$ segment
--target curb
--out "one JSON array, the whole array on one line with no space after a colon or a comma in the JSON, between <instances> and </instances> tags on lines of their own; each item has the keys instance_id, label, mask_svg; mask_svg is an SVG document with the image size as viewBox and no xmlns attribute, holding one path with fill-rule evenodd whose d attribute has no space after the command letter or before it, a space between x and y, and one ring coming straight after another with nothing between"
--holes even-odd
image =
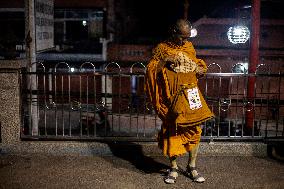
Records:
<instances>
[{"instance_id":1,"label":"curb","mask_svg":"<svg viewBox=\"0 0 284 189\"><path fill-rule=\"evenodd\" d=\"M158 147L156 142L84 142L62 141L24 141L14 144L6 144L0 143L0 154L38 154L61 155L72 155L95 156L93 155L102 156L110 156L119 154L123 153L130 154L142 154L145 156L163 156L162 152ZM267 145L263 143L259 142L201 142L200 145L199 155L208 156L256 156L263 157L267 156Z\"/></svg>"}]
</instances>

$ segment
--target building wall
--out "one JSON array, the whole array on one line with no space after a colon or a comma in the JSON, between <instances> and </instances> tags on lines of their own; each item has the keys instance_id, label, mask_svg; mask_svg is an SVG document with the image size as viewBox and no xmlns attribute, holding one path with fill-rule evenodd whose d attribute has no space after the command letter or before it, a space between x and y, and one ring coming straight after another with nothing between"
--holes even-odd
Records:
<instances>
[{"instance_id":1,"label":"building wall","mask_svg":"<svg viewBox=\"0 0 284 189\"><path fill-rule=\"evenodd\" d=\"M225 25L207 24L202 24L196 28L198 32L198 35L194 38L192 38L192 41L195 46L205 47L212 48L225 48L223 47L230 48L239 48L243 49L244 48L248 48L248 42L244 44L237 45L237 46L231 43L230 42L227 37L227 32L230 25L224 24Z\"/></svg>"},{"instance_id":2,"label":"building wall","mask_svg":"<svg viewBox=\"0 0 284 189\"><path fill-rule=\"evenodd\" d=\"M152 50L153 47L149 45L136 45L128 44L130 45L114 44L109 44L108 49L108 60L111 61L119 61L117 62L124 61L133 61L131 62L140 61L148 61L150 58Z\"/></svg>"},{"instance_id":3,"label":"building wall","mask_svg":"<svg viewBox=\"0 0 284 189\"><path fill-rule=\"evenodd\" d=\"M86 8L103 7L107 7L107 0L79 0L81 1L75 0L55 0L55 6L57 7L72 8Z\"/></svg>"},{"instance_id":4,"label":"building wall","mask_svg":"<svg viewBox=\"0 0 284 189\"><path fill-rule=\"evenodd\" d=\"M107 7L108 3L108 0L79 0L81 1L75 0L54 0L55 6L55 7L74 8L86 8L103 7ZM2 0L4 1L0 1L0 7L3 8L23 8L24 6L24 1L26 0L8 0L10 1Z\"/></svg>"},{"instance_id":5,"label":"building wall","mask_svg":"<svg viewBox=\"0 0 284 189\"><path fill-rule=\"evenodd\" d=\"M282 25L266 25L261 27L260 31L261 31L260 46L261 48L278 49L282 49L283 51L284 45L284 34L283 36L284 30L284 20Z\"/></svg>"},{"instance_id":6,"label":"building wall","mask_svg":"<svg viewBox=\"0 0 284 189\"><path fill-rule=\"evenodd\" d=\"M196 46L212 48L212 47L217 48L222 48L243 49L248 49L250 41L249 41L244 44L234 44L230 43L227 37L227 32L229 27L233 26L233 23L216 24L209 22L211 23L205 23L201 25L197 26L198 34L192 41L194 44ZM284 21L264 20L264 24L263 22L260 29L260 48L265 49L279 49L284 48L284 34L283 36L284 28Z\"/></svg>"},{"instance_id":7,"label":"building wall","mask_svg":"<svg viewBox=\"0 0 284 189\"><path fill-rule=\"evenodd\" d=\"M0 1L0 8L23 8L24 6L24 0L11 0L7 1L3 0L4 1Z\"/></svg>"},{"instance_id":8,"label":"building wall","mask_svg":"<svg viewBox=\"0 0 284 189\"><path fill-rule=\"evenodd\" d=\"M197 28L198 32L197 37L191 39L197 53L197 57L204 59L208 66L213 63L220 65L221 72L232 73L232 67L239 63L249 63L249 57L250 41L248 41L244 44L233 44L228 41L227 34L228 28L236 23L236 19L221 19L203 18L192 24ZM271 73L275 73L282 69L284 64L284 53L283 49L284 45L284 20L267 20L263 19L261 23L260 36L260 55L259 64L264 64L269 66L265 69L269 69ZM151 45L111 44L108 49L108 60L125 61L148 61L151 56L151 51L155 44ZM210 71L215 72L219 72L217 65L210 67Z\"/></svg>"}]
</instances>

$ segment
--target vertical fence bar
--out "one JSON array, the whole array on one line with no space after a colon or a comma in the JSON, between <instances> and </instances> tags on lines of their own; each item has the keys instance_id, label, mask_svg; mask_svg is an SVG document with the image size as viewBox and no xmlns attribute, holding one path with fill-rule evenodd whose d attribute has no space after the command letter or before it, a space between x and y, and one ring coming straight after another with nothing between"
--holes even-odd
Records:
<instances>
[{"instance_id":1,"label":"vertical fence bar","mask_svg":"<svg viewBox=\"0 0 284 189\"><path fill-rule=\"evenodd\" d=\"M32 75L31 71L32 73L31 67L29 71L30 72L29 77L29 87L28 87L30 91L29 96L30 97L29 100L29 109L30 107L29 113L30 111L29 120L29 127L30 125L29 130L29 134L32 134L32 129L33 125L32 118L32 81L31 83L32 79Z\"/></svg>"},{"instance_id":2,"label":"vertical fence bar","mask_svg":"<svg viewBox=\"0 0 284 189\"><path fill-rule=\"evenodd\" d=\"M104 80L105 78L104 89L105 87L104 94L105 98L104 98L106 106L108 107L108 100L107 95L108 91L107 84L107 79L108 73L107 75L107 70L105 67L104 77L105 75ZM114 116L112 111L111 115L112 119L111 120L111 128L113 134L114 128L114 121L113 123ZM106 126L105 127L105 134L107 133ZM109 114L105 115L108 116L108 115Z\"/></svg>"},{"instance_id":3,"label":"vertical fence bar","mask_svg":"<svg viewBox=\"0 0 284 189\"><path fill-rule=\"evenodd\" d=\"M220 101L221 98L220 93L222 81L220 76L218 76L219 80L218 93L218 98ZM219 119L219 124L217 128L217 137L221 136L220 135L220 123L221 119ZM221 109L219 106L219 116L221 116Z\"/></svg>"},{"instance_id":4,"label":"vertical fence bar","mask_svg":"<svg viewBox=\"0 0 284 189\"><path fill-rule=\"evenodd\" d=\"M272 103L273 102L273 98L271 98L271 88L270 89L271 85L271 77L268 77L268 82L267 91L269 98L269 100L270 98ZM269 124L269 122L269 117L270 119L269 114L269 112L268 111L268 116L267 119ZM269 70L268 75L270 75L271 74ZM270 124L272 127L273 123L272 123ZM270 107L272 106L270 105L267 106ZM269 111L269 107L268 109L268 110ZM268 124L268 126L270 125Z\"/></svg>"},{"instance_id":5,"label":"vertical fence bar","mask_svg":"<svg viewBox=\"0 0 284 189\"><path fill-rule=\"evenodd\" d=\"M238 115L239 107L242 107L239 104L239 80L240 76L238 75L236 75L237 79L236 85L237 83L236 92L237 90L236 97L236 110L235 121L235 125L234 136L237 136L237 133L236 133L238 130L238 124L239 120L238 119ZM237 67L238 66L242 67L243 69L240 70L244 70L245 70L245 68L243 64L241 63L237 63L233 65L231 69L231 72L234 73L234 71ZM244 100L245 93L245 86L247 85L244 85L244 90L243 99ZM243 133L243 122L242 125L241 133ZM241 73L243 72L241 71L240 73L238 71L239 75ZM245 71L243 73L244 74L246 74ZM243 100L243 103L245 102Z\"/></svg>"},{"instance_id":6,"label":"vertical fence bar","mask_svg":"<svg viewBox=\"0 0 284 189\"><path fill-rule=\"evenodd\" d=\"M266 105L267 106L268 99L266 95L265 99L266 98L265 100L263 96L264 92L264 82L261 82L260 93L259 92L261 99L261 111L260 109L261 114L261 118L260 123L262 127L262 111L264 105L264 109ZM265 124L265 135L267 135L267 119L266 119L264 120ZM264 114L268 115L267 113L269 112L266 112L268 111L264 112ZM267 116L265 117L267 118Z\"/></svg>"},{"instance_id":7,"label":"vertical fence bar","mask_svg":"<svg viewBox=\"0 0 284 189\"><path fill-rule=\"evenodd\" d=\"M96 70L95 67L91 62L87 62L92 65L94 70L93 71L93 88L94 102L93 100L94 106L94 133L93 133L95 137L97 134L97 124L96 122L97 116L96 112L98 107L97 106L97 102L96 87L96 72L95 74ZM106 119L105 122L107 122L107 118L104 119ZM105 106L101 107L104 108L104 107ZM103 109L102 111L104 111ZM104 112L103 113L104 115Z\"/></svg>"},{"instance_id":8,"label":"vertical fence bar","mask_svg":"<svg viewBox=\"0 0 284 189\"><path fill-rule=\"evenodd\" d=\"M118 76L119 78L119 82L118 97L118 102L119 100L118 105L119 103L118 111L119 125L119 135L121 135L121 76L122 78L121 73L120 71Z\"/></svg>"},{"instance_id":9,"label":"vertical fence bar","mask_svg":"<svg viewBox=\"0 0 284 189\"><path fill-rule=\"evenodd\" d=\"M235 125L234 134L235 138L237 136L238 122L238 116L239 102L239 76L237 76L237 85L236 89L237 87L236 100L236 106L235 121Z\"/></svg>"},{"instance_id":10,"label":"vertical fence bar","mask_svg":"<svg viewBox=\"0 0 284 189\"><path fill-rule=\"evenodd\" d=\"M246 94L248 86L249 74L247 74L245 75L244 84L243 98L242 111L242 122L241 133L241 137L244 137L244 126L246 122L245 123L246 117L246 105L248 100L247 97L247 92Z\"/></svg>"},{"instance_id":11,"label":"vertical fence bar","mask_svg":"<svg viewBox=\"0 0 284 189\"><path fill-rule=\"evenodd\" d=\"M143 135L145 138L146 134L146 130L145 132L146 128L146 113L145 104L146 100L146 96L144 93L143 98L143 125L144 133ZM145 82L145 77L143 77L143 85ZM145 71L143 72L146 72L146 68ZM138 104L141 105L139 107L142 105Z\"/></svg>"},{"instance_id":12,"label":"vertical fence bar","mask_svg":"<svg viewBox=\"0 0 284 189\"><path fill-rule=\"evenodd\" d=\"M130 74L130 80L129 84L131 85L129 87L130 91L129 104L129 108L130 116L129 121L130 127L129 125L130 131L131 133L132 129L132 122L133 106L133 99L134 97L132 89L133 85L132 87L133 77L132 68L131 66L130 71L131 76Z\"/></svg>"},{"instance_id":13,"label":"vertical fence bar","mask_svg":"<svg viewBox=\"0 0 284 189\"><path fill-rule=\"evenodd\" d=\"M220 89L218 89L218 115L219 113L217 120L218 124L217 125L217 134L219 137L220 115ZM208 97L208 84L207 80L208 80L207 74L205 74L205 92L206 100ZM208 71L211 67L216 66L219 71L220 74L222 71L221 66L219 64L215 63L212 63L208 65ZM213 130L215 129L216 125L216 118L215 120L211 126L211 140L213 136ZM215 85L214 87L215 80L213 75L212 78L212 82L213 80L212 86L212 90L214 91L215 89ZM207 130L207 120L204 125L205 125L204 131L205 131L204 135L206 136ZM211 108L211 111L214 112L214 100L216 99L213 99L213 104ZM221 83L221 80L219 80L219 87Z\"/></svg>"},{"instance_id":14,"label":"vertical fence bar","mask_svg":"<svg viewBox=\"0 0 284 189\"><path fill-rule=\"evenodd\" d=\"M104 69L105 71L105 76L109 75L107 72L108 72L108 67L111 65L113 65L117 67L118 69L118 75L120 79L119 80L119 88L121 87L121 68L119 64L115 62L111 62L107 64ZM107 99L106 96L108 91L107 86L107 78L105 77L105 100L107 103ZM118 132L120 136L120 123L121 125L120 116L121 116L120 113L120 108L119 106L118 122L119 128ZM113 117L114 119L113 110L112 112L112 132L113 130L113 124L114 126ZM112 77L112 82L113 80L113 78L115 74L115 72L113 72L111 73ZM107 132L107 128L105 125L105 135ZM119 98L120 100L120 90L122 89L119 89ZM113 101L112 103L112 111L113 109ZM113 97L113 94L111 94L112 96L110 97ZM119 105L121 104L119 100ZM113 82L112 85L111 87L113 87Z\"/></svg>"},{"instance_id":15,"label":"vertical fence bar","mask_svg":"<svg viewBox=\"0 0 284 189\"><path fill-rule=\"evenodd\" d=\"M276 134L276 138L278 135L279 126L280 122L279 124L280 117L281 105L280 100L281 102L281 78L282 80L281 75L281 69L279 69L278 76L279 74L278 82L279 80L278 85L278 95L277 93L278 98L277 103L277 107L278 111L276 112L278 112L277 117L277 121ZM284 129L284 124L283 126L283 131Z\"/></svg>"},{"instance_id":16,"label":"vertical fence bar","mask_svg":"<svg viewBox=\"0 0 284 189\"><path fill-rule=\"evenodd\" d=\"M44 96L44 134L46 137L47 133L47 116L46 112L47 108L46 110L47 105L47 101L46 86L46 73L47 75L46 70L44 66L44 72L43 70L44 74L43 82Z\"/></svg>"},{"instance_id":17,"label":"vertical fence bar","mask_svg":"<svg viewBox=\"0 0 284 189\"><path fill-rule=\"evenodd\" d=\"M68 114L69 130L69 136L72 136L71 119L71 113L72 109L71 98L70 80L71 74L70 76L71 72L71 69L69 69L68 72L68 102L69 106L68 109L69 107Z\"/></svg>"},{"instance_id":18,"label":"vertical fence bar","mask_svg":"<svg viewBox=\"0 0 284 189\"><path fill-rule=\"evenodd\" d=\"M206 73L205 78L205 95L207 101L208 98L208 77ZM207 123L206 125L207 121L204 125L204 127L203 132L204 130L203 135L206 136L207 134ZM212 112L213 112L214 100L212 100L212 103L211 108L210 106ZM208 67L209 69L210 64Z\"/></svg>"},{"instance_id":19,"label":"vertical fence bar","mask_svg":"<svg viewBox=\"0 0 284 189\"><path fill-rule=\"evenodd\" d=\"M89 124L89 86L89 74L88 70L83 70L85 66L87 69L87 65L89 65L92 69L92 76L94 79L93 85L94 89L93 90L94 94L93 105L94 106L93 113L94 131L94 136L96 136L96 131L97 127L96 120L97 116L96 113L97 109L96 100L96 88L95 71L96 71L95 68L94 64L90 62L84 62L80 67L79 71L80 73L80 107L82 103L83 105L82 98L82 85L81 76L84 71L86 74L87 82L87 86L86 90L87 94L86 100L87 106L87 116L86 120L87 134L89 137L90 133L89 127L93 126L92 125L92 121L90 126ZM81 137L82 135L82 111L81 109L83 108L80 108L80 127ZM92 119L92 116L91 117Z\"/></svg>"},{"instance_id":20,"label":"vertical fence bar","mask_svg":"<svg viewBox=\"0 0 284 189\"><path fill-rule=\"evenodd\" d=\"M48 100L48 104L52 104L50 108L49 105L46 106L47 111L48 110L52 110L54 108L55 113L56 111L56 105L55 101L56 103L55 94L55 89L53 89L55 81L54 77L54 73L52 69L53 68L49 68L48 75L48 89L49 93ZM55 118L55 125L57 125L56 116Z\"/></svg>"},{"instance_id":21,"label":"vertical fence bar","mask_svg":"<svg viewBox=\"0 0 284 189\"><path fill-rule=\"evenodd\" d=\"M79 103L82 104L83 104L82 101L82 78L81 69L80 67L79 83ZM80 118L79 122L80 126L80 135L82 138L83 133L83 129L82 126L83 128L82 119L82 105L81 108L79 110Z\"/></svg>"},{"instance_id":22,"label":"vertical fence bar","mask_svg":"<svg viewBox=\"0 0 284 189\"><path fill-rule=\"evenodd\" d=\"M252 111L254 112L252 112L253 118L252 127L252 131L251 136L254 137L255 133L255 122L256 118L255 120L256 116L256 101L255 103L256 95L256 88L257 74L255 74L255 81L253 87L254 87L253 90L253 106L251 110Z\"/></svg>"},{"instance_id":23,"label":"vertical fence bar","mask_svg":"<svg viewBox=\"0 0 284 189\"><path fill-rule=\"evenodd\" d=\"M253 118L254 118L252 130L252 135L254 138L255 132L255 121L257 125L258 123L256 122L257 118L256 120L256 99L258 95L257 94L257 84L258 78L262 78L261 79L264 77L259 77L258 74L259 68L262 66L267 66L264 64L259 64L258 66L257 64L256 70L254 75L255 75L254 91L253 107L254 108L253 113ZM262 95L262 93L260 98L262 99L263 98ZM258 129L260 130L260 125ZM269 91L268 92L269 94Z\"/></svg>"},{"instance_id":24,"label":"vertical fence bar","mask_svg":"<svg viewBox=\"0 0 284 189\"><path fill-rule=\"evenodd\" d=\"M229 82L229 88L228 95L231 95L229 96L233 95L232 93L233 89L232 91L233 82L233 79L231 75ZM228 128L228 132L227 136L230 137L231 128L230 121L229 122Z\"/></svg>"},{"instance_id":25,"label":"vertical fence bar","mask_svg":"<svg viewBox=\"0 0 284 189\"><path fill-rule=\"evenodd\" d=\"M86 79L86 96L87 110L87 136L89 136L89 126L90 128L89 123L89 77L87 74Z\"/></svg>"},{"instance_id":26,"label":"vertical fence bar","mask_svg":"<svg viewBox=\"0 0 284 189\"><path fill-rule=\"evenodd\" d=\"M63 135L62 133L63 137L65 135L64 133L65 129L64 120L64 82L63 78L64 80L64 75L61 75L61 109L62 107L61 111L62 125L62 129Z\"/></svg>"},{"instance_id":27,"label":"vertical fence bar","mask_svg":"<svg viewBox=\"0 0 284 189\"><path fill-rule=\"evenodd\" d=\"M39 75L37 71L36 70L35 76L36 74L36 84L35 82L36 86L36 95L37 93L36 97L35 102L36 100L35 106L36 104L36 112L37 122L39 122L39 109L40 111L39 107L40 103L39 99L40 101L39 95L38 80L38 75ZM40 136L40 129L38 128L36 129L38 129L37 135ZM37 127L40 125L38 124L37 124Z\"/></svg>"},{"instance_id":28,"label":"vertical fence bar","mask_svg":"<svg viewBox=\"0 0 284 189\"><path fill-rule=\"evenodd\" d=\"M136 132L136 137L140 136L139 135L138 132L139 134L139 114L140 116L138 106L136 109L138 110L136 110L137 114L136 117L137 115L136 122L137 127ZM139 86L139 80L137 80L137 76L138 77L136 74L136 78L137 86ZM143 134L145 131L145 127L143 127ZM137 98L137 95L136 96Z\"/></svg>"},{"instance_id":29,"label":"vertical fence bar","mask_svg":"<svg viewBox=\"0 0 284 189\"><path fill-rule=\"evenodd\" d=\"M39 74L43 74L43 88L44 94L43 92L44 98L43 97L44 101L44 106L41 107L43 107L44 115L44 132L46 136L46 99L45 82L45 76L46 72L45 71L45 67L42 62L37 62L33 63L32 65L32 67L34 63L35 66L37 71L38 65L40 65L43 69L43 71L41 72L36 71L36 79L37 93L36 98L37 96L36 102L37 100L36 106L37 104L37 117L40 121L40 105L41 101L40 103L41 98L40 98L41 96L39 92L40 92L38 87L39 85ZM38 133L39 137L41 135L40 130L40 128L38 128L39 130L38 129Z\"/></svg>"},{"instance_id":30,"label":"vertical fence bar","mask_svg":"<svg viewBox=\"0 0 284 189\"><path fill-rule=\"evenodd\" d=\"M58 125L57 110L58 99L57 94L57 82L56 67L53 73L54 77L54 97L56 106L55 107L55 134L57 137L58 133Z\"/></svg>"},{"instance_id":31,"label":"vertical fence bar","mask_svg":"<svg viewBox=\"0 0 284 189\"><path fill-rule=\"evenodd\" d=\"M134 99L135 104L136 103L135 107L136 105L137 117L137 136L138 138L138 134L139 128L138 129L139 123L139 112L140 104L140 100L139 96L137 95L139 84L139 80L140 76L139 71L138 72L134 72L136 73L135 78L136 89L135 91L136 93L134 97L139 99ZM142 64L144 63L138 62L135 63L131 66L130 71L131 76L133 76L132 73L133 75L133 70L136 65L141 67L143 70L143 74L146 74L146 69L145 65ZM143 136L145 136L145 107L143 111L144 113L144 117L143 132ZM145 82L145 76L144 78L143 85ZM145 95L144 97L144 101L146 99Z\"/></svg>"},{"instance_id":32,"label":"vertical fence bar","mask_svg":"<svg viewBox=\"0 0 284 189\"><path fill-rule=\"evenodd\" d=\"M266 73L263 73L267 75L263 76L259 76L260 68L265 66L266 68L269 67L265 64L260 64L258 65L257 65L255 73L256 77L255 88L255 98L257 97L257 93L256 92L257 88L256 83L257 85L257 78L264 78L268 77L266 81L266 78L264 81L266 82L261 82L261 86L260 97L262 99L266 97L266 102L267 100L266 106L267 104L266 113L266 126L265 131L266 135L268 134L267 131L269 123L269 108L270 90L270 68L266 69ZM264 85L268 80L268 83L266 91L264 90L265 86ZM262 107L262 104L261 105ZM253 131L254 133L254 130Z\"/></svg>"},{"instance_id":33,"label":"vertical fence bar","mask_svg":"<svg viewBox=\"0 0 284 189\"><path fill-rule=\"evenodd\" d=\"M62 136L65 136L65 125L64 120L65 122L64 115L64 102L65 104L64 97L64 74L61 73L61 101L62 104L61 105L62 111L61 109L62 123ZM70 72L70 66L65 62L60 62L55 65L55 82L57 78L56 77L59 65L65 65L67 67L69 74ZM58 130L57 124L56 127L56 134L58 134L57 128ZM57 90L57 87L56 82L55 84L55 90ZM57 110L56 112L56 119L57 117Z\"/></svg>"}]
</instances>

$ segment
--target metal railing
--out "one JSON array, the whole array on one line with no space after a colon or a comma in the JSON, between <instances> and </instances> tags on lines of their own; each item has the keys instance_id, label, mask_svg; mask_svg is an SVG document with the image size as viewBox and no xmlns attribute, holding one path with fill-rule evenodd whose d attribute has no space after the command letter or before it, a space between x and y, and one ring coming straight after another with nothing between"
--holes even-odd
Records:
<instances>
[{"instance_id":1,"label":"metal railing","mask_svg":"<svg viewBox=\"0 0 284 189\"><path fill-rule=\"evenodd\" d=\"M134 63L131 67L124 68L116 62L107 63L103 69L96 69L95 64L88 62L83 63L77 70L65 62L61 62L52 67L46 67L42 62L32 64L27 70L22 70L22 139L54 139L73 140L77 139L106 140L122 140L151 141L155 140L162 121L156 116L144 93L144 78L146 67L141 63ZM202 139L216 140L220 139L249 140L262 140L268 138L283 138L284 134L284 88L282 72L274 73L263 71L264 65L259 65L257 72L253 74L239 73L221 73L221 67L214 63L208 66L209 70L205 77L199 79L199 87L207 102L216 117L201 125L203 132ZM248 97L247 92L248 82L253 79L254 97ZM249 114L253 116L252 124L248 124L247 118ZM213 67L217 68L217 72L210 73Z\"/></svg>"}]
</instances>

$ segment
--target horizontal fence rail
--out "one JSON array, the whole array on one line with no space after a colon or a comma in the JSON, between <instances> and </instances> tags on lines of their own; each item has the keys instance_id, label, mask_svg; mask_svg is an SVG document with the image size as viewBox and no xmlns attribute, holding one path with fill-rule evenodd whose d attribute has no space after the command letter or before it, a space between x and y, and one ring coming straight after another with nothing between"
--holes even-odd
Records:
<instances>
[{"instance_id":1,"label":"horizontal fence rail","mask_svg":"<svg viewBox=\"0 0 284 189\"><path fill-rule=\"evenodd\" d=\"M103 140L120 140L151 141L155 140L161 124L161 120L156 115L144 92L144 87L146 67L143 63L135 63L126 68L114 62L109 63L102 69L97 69L93 63L85 62L77 68L72 68L68 63L60 62L51 68L41 62L36 62L21 72L22 100L22 139L45 139L49 140L58 139L69 140L80 139ZM216 117L202 124L202 139L216 140L220 139L249 140L261 140L269 138L276 138L283 139L284 133L284 92L283 75L280 69L277 74L262 70L265 65L260 65L257 72L253 74L239 73L221 73L221 67L214 63L208 66L209 70L205 77L199 78L199 87L207 102ZM253 83L252 87L254 92L253 96L248 96L248 89L249 83ZM218 69L214 73L210 73L213 67Z\"/></svg>"}]
</instances>

